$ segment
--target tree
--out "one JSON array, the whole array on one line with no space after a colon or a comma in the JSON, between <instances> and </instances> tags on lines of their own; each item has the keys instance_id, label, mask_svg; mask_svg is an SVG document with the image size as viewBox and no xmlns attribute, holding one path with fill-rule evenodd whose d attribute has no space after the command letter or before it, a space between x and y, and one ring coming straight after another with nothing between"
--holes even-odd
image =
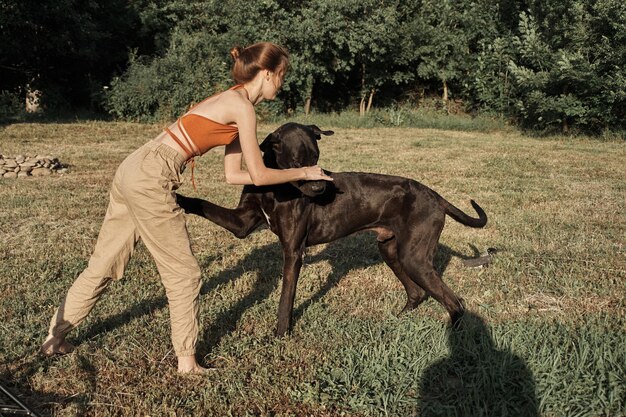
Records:
<instances>
[{"instance_id":1,"label":"tree","mask_svg":"<svg viewBox=\"0 0 626 417\"><path fill-rule=\"evenodd\" d=\"M269 0L247 4L232 0L221 1L211 0L183 6L184 2L176 1L170 3L170 8L179 3L182 8L174 8L181 12L167 42L168 46L161 54L153 57L132 53L128 69L123 76L114 78L107 99L107 109L117 117L138 120L163 120L170 119L186 111L192 103L196 103L206 97L229 86L231 62L229 51L234 45L247 45L262 39L281 43L281 34L276 28L284 13L276 1Z\"/></svg>"},{"instance_id":2,"label":"tree","mask_svg":"<svg viewBox=\"0 0 626 417\"><path fill-rule=\"evenodd\" d=\"M290 52L290 72L288 81L285 87L292 97L292 101L303 103L304 113L309 115L316 85L325 84L332 85L335 80L334 76L335 72L334 65L342 62L337 57L334 42L334 35L343 29L342 17L332 5L332 3L325 0L312 0L290 10L287 24L290 35L286 37L286 44Z\"/></svg>"},{"instance_id":3,"label":"tree","mask_svg":"<svg viewBox=\"0 0 626 417\"><path fill-rule=\"evenodd\" d=\"M626 28L626 5L621 1L607 0L591 4L581 0L570 0L566 2L543 2L532 9L538 16L524 12L520 15L519 34L514 40L520 55L508 65L513 77L513 87L516 100L516 114L524 127L546 131L559 130L564 133L570 133L573 127L579 131L597 132L611 126L624 128L625 87L626 75L623 64L626 54L624 26Z\"/></svg>"},{"instance_id":4,"label":"tree","mask_svg":"<svg viewBox=\"0 0 626 417\"><path fill-rule=\"evenodd\" d=\"M446 107L450 96L450 83L456 83L461 89L468 85L468 78L477 65L475 56L486 40L496 38L495 18L497 10L491 2L485 1L422 0L421 5L413 25L415 50L417 62L417 75L425 79L435 79L440 83L442 101Z\"/></svg>"},{"instance_id":5,"label":"tree","mask_svg":"<svg viewBox=\"0 0 626 417\"><path fill-rule=\"evenodd\" d=\"M101 90L102 85L108 82L110 75L127 60L127 46L132 46L134 41L132 28L137 24L137 17L123 0L112 0L108 2L82 2L74 0L59 0L55 2L41 2L30 0L1 0L0 8L0 89L24 96L30 90L42 91L42 101L51 106L62 104L83 106L96 105L93 99Z\"/></svg>"}]
</instances>

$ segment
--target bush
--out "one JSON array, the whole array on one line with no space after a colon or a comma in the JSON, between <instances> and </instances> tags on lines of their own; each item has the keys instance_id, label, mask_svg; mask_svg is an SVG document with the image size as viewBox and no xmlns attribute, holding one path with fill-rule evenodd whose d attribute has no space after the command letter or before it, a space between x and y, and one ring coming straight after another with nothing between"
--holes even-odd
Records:
<instances>
[{"instance_id":1,"label":"bush","mask_svg":"<svg viewBox=\"0 0 626 417\"><path fill-rule=\"evenodd\" d=\"M23 112L24 103L22 99L17 93L8 91L0 91L0 119L5 119Z\"/></svg>"},{"instance_id":2,"label":"bush","mask_svg":"<svg viewBox=\"0 0 626 417\"><path fill-rule=\"evenodd\" d=\"M228 60L228 51L213 45L219 44L213 36L198 32L191 35L178 32L173 37L169 49L163 56L152 59L131 55L129 67L124 76L113 79L110 90L106 97L106 109L117 118L139 121L155 121L172 119L185 112L191 104L196 103L216 92L225 88L231 83L227 75L230 64Z\"/></svg>"}]
</instances>

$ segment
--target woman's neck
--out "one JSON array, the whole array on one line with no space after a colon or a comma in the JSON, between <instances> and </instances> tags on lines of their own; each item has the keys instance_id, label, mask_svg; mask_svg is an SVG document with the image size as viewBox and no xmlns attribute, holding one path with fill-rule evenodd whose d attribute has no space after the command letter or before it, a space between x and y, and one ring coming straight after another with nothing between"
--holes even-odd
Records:
<instances>
[{"instance_id":1,"label":"woman's neck","mask_svg":"<svg viewBox=\"0 0 626 417\"><path fill-rule=\"evenodd\" d=\"M263 80L262 75L259 73L253 80L249 82L244 84L244 89L247 95L247 99L254 105L258 104L264 100L262 92Z\"/></svg>"}]
</instances>

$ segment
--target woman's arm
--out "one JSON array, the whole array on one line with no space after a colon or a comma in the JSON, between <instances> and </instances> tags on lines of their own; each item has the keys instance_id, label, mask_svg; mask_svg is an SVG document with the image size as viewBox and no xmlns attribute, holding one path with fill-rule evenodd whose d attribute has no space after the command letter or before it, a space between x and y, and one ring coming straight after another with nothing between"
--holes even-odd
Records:
<instances>
[{"instance_id":1,"label":"woman's arm","mask_svg":"<svg viewBox=\"0 0 626 417\"><path fill-rule=\"evenodd\" d=\"M239 130L239 138L226 147L226 152L224 162L226 181L230 184L253 184L258 186L284 183L301 180L333 180L326 176L318 166L300 168L280 169L273 169L265 167L256 136L256 116L250 103L242 109L235 120ZM247 171L241 169L242 156L246 163Z\"/></svg>"},{"instance_id":2,"label":"woman's arm","mask_svg":"<svg viewBox=\"0 0 626 417\"><path fill-rule=\"evenodd\" d=\"M237 139L225 147L224 166L225 175L227 183L233 185L243 185L254 184L249 173L249 172L241 169L242 163L242 153L239 139Z\"/></svg>"}]
</instances>

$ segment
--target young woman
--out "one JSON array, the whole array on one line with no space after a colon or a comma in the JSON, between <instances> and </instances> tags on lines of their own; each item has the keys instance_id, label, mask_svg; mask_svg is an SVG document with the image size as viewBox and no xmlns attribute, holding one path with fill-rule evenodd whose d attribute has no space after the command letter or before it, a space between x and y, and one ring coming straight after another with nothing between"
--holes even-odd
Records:
<instances>
[{"instance_id":1,"label":"young woman","mask_svg":"<svg viewBox=\"0 0 626 417\"><path fill-rule=\"evenodd\" d=\"M178 360L178 371L184 373L206 371L196 362L195 349L198 332L198 322L200 282L200 268L191 250L183 210L176 204L175 191L180 185L182 171L191 160L193 180L193 158L218 145L225 145L224 169L227 183L265 185L301 180L332 180L317 166L283 170L270 169L264 166L256 135L256 118L254 106L264 100L273 100L282 84L288 65L288 55L281 47L264 41L245 48L237 47L230 52L235 61L232 74L237 86L206 99L191 109L162 133L127 157L118 168L112 184L109 204L94 251L87 267L74 282L52 319L48 336L40 350L45 355L70 353L74 347L64 339L68 332L80 324L91 310L102 292L111 280L120 279L140 237L153 257L166 290L170 312L172 340ZM246 162L247 170L242 170L242 159Z\"/></svg>"}]
</instances>

